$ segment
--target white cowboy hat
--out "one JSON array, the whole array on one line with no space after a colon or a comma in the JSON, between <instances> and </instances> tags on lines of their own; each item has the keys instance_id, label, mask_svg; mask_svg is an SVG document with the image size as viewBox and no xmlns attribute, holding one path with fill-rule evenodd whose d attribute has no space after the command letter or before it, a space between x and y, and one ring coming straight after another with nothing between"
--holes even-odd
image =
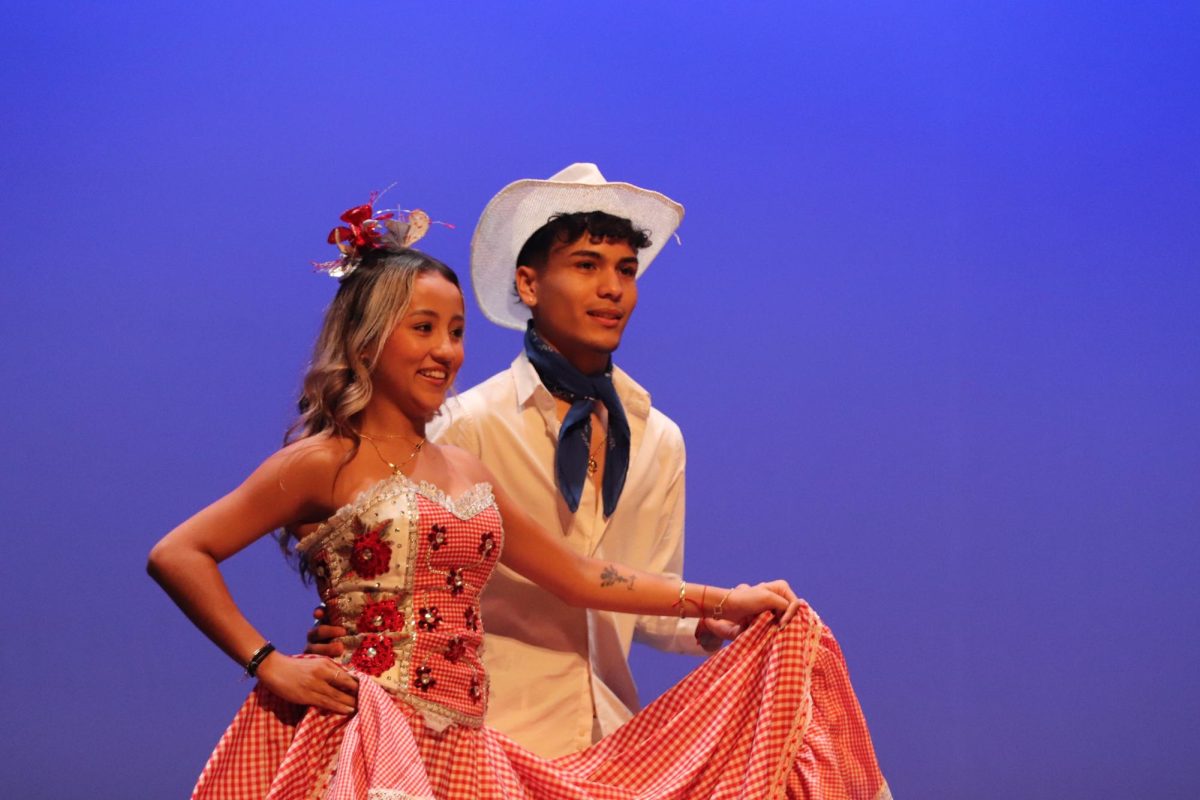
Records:
<instances>
[{"instance_id":1,"label":"white cowboy hat","mask_svg":"<svg viewBox=\"0 0 1200 800\"><path fill-rule=\"evenodd\" d=\"M486 206L475 229L471 245L471 278L478 304L486 317L498 325L523 331L530 314L528 308L513 295L513 285L518 254L529 237L555 214L601 211L630 220L636 228L647 230L652 244L638 253L640 277L681 223L684 211L680 204L659 193L621 182L607 182L594 163L574 163L546 180L521 179L503 188Z\"/></svg>"}]
</instances>

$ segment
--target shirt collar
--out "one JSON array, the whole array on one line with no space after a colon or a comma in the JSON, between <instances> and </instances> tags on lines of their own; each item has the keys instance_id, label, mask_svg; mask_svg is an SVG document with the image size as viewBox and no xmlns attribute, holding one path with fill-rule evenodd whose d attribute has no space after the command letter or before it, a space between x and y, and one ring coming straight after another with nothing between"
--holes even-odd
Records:
<instances>
[{"instance_id":1,"label":"shirt collar","mask_svg":"<svg viewBox=\"0 0 1200 800\"><path fill-rule=\"evenodd\" d=\"M511 367L515 383L517 403L523 406L532 401L541 406L552 408L554 400L551 394L541 382L534 368L525 353L521 352L513 361ZM635 415L644 420L648 417L651 404L650 394L626 373L614 364L612 377L615 390L627 415Z\"/></svg>"}]
</instances>

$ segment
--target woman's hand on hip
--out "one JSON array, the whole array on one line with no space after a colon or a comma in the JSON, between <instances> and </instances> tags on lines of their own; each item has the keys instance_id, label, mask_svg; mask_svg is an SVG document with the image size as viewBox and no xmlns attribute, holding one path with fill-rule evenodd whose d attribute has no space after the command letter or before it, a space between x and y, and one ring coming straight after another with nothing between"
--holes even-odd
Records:
<instances>
[{"instance_id":1,"label":"woman's hand on hip","mask_svg":"<svg viewBox=\"0 0 1200 800\"><path fill-rule=\"evenodd\" d=\"M337 713L348 714L355 710L357 698L357 678L328 658L295 657L273 652L262 662L256 673L259 681L274 694L292 703L317 707Z\"/></svg>"}]
</instances>

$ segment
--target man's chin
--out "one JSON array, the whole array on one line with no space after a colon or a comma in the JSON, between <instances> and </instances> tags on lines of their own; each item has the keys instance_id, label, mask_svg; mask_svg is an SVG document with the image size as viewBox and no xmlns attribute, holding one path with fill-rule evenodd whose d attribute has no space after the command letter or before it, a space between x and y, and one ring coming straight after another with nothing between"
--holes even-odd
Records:
<instances>
[{"instance_id":1,"label":"man's chin","mask_svg":"<svg viewBox=\"0 0 1200 800\"><path fill-rule=\"evenodd\" d=\"M616 352L620 345L622 338L622 332L618 331L615 335L601 338L596 344L596 350L610 356Z\"/></svg>"},{"instance_id":2,"label":"man's chin","mask_svg":"<svg viewBox=\"0 0 1200 800\"><path fill-rule=\"evenodd\" d=\"M620 342L620 336L601 336L599 337L588 337L586 341L579 342L577 346L579 351L585 351L595 355L606 358L610 356L618 349Z\"/></svg>"},{"instance_id":3,"label":"man's chin","mask_svg":"<svg viewBox=\"0 0 1200 800\"><path fill-rule=\"evenodd\" d=\"M612 328L596 326L586 332L587 345L592 349L600 351L613 352L617 349L622 339L625 328L624 323L618 327Z\"/></svg>"}]
</instances>

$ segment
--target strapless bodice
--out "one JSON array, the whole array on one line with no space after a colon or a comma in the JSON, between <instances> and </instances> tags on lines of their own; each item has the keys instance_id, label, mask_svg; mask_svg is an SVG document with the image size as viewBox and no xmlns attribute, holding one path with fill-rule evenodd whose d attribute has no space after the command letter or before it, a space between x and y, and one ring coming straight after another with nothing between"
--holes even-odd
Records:
<instances>
[{"instance_id":1,"label":"strapless bodice","mask_svg":"<svg viewBox=\"0 0 1200 800\"><path fill-rule=\"evenodd\" d=\"M490 485L481 482L456 499L433 486L398 474L378 482L300 542L298 549L315 581L331 623L346 627L344 665L377 680L385 689L422 711L433 725L448 721L475 726L481 725L487 704L488 682L480 657L483 630L479 604L480 594L499 556L504 534Z\"/></svg>"}]
</instances>

